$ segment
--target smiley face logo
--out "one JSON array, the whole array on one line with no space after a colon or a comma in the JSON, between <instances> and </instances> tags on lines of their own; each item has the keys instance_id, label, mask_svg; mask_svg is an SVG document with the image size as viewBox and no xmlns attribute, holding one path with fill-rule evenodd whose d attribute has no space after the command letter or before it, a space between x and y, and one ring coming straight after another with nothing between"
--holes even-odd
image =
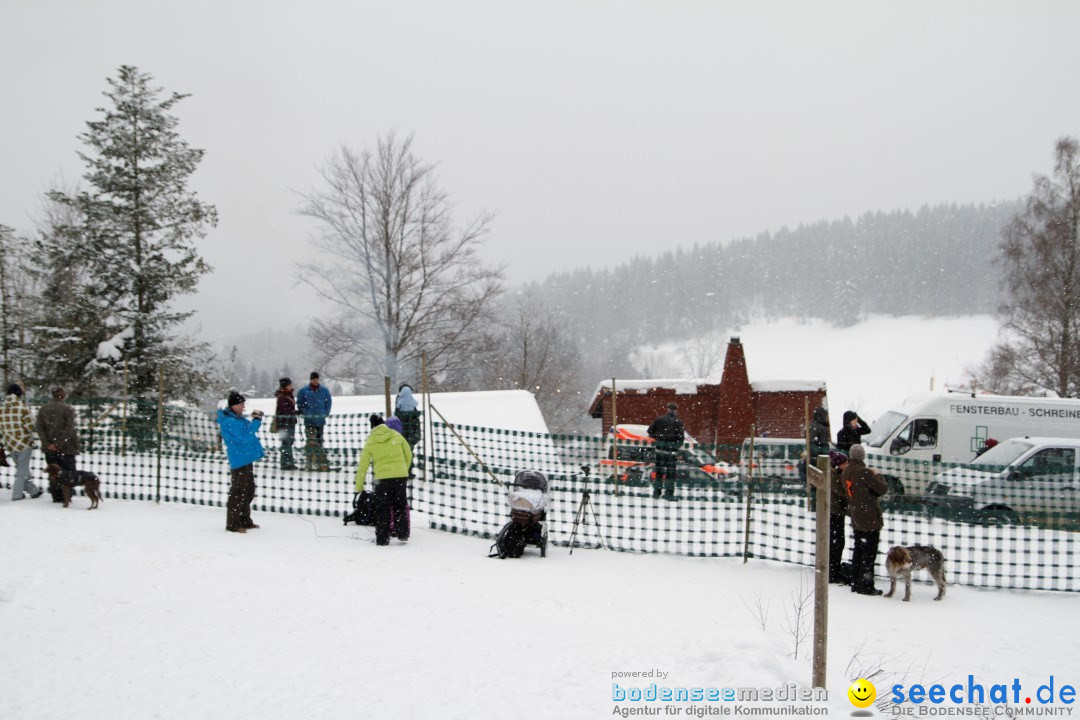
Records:
<instances>
[{"instance_id":1,"label":"smiley face logo","mask_svg":"<svg viewBox=\"0 0 1080 720\"><path fill-rule=\"evenodd\" d=\"M860 678L851 685L848 690L848 696L851 703L858 708L866 708L870 706L876 698L876 689L874 685L867 680Z\"/></svg>"}]
</instances>

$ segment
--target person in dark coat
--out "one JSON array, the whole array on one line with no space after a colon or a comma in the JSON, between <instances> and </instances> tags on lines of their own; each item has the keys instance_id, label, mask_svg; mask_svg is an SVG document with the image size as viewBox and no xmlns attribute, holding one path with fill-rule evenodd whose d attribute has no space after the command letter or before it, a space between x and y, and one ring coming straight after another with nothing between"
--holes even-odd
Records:
<instances>
[{"instance_id":1,"label":"person in dark coat","mask_svg":"<svg viewBox=\"0 0 1080 720\"><path fill-rule=\"evenodd\" d=\"M275 418L277 429L277 434L280 444L280 469L285 470L297 470L293 450L298 411L293 396L293 387L290 378L284 377L279 380L279 388L275 393L277 399L276 403Z\"/></svg>"},{"instance_id":2,"label":"person in dark coat","mask_svg":"<svg viewBox=\"0 0 1080 720\"><path fill-rule=\"evenodd\" d=\"M843 414L843 426L837 433L836 449L847 454L851 447L856 444L861 444L861 438L871 432L870 426L855 413L857 412L849 410Z\"/></svg>"},{"instance_id":3,"label":"person in dark coat","mask_svg":"<svg viewBox=\"0 0 1080 720\"><path fill-rule=\"evenodd\" d=\"M46 459L46 464L56 464L64 471L77 471L76 456L81 450L81 444L76 428L76 418L74 409L66 402L67 394L65 388L57 386L51 390L52 399L39 410L36 423L36 430L39 436ZM63 498L58 487L49 486L53 502L62 502Z\"/></svg>"},{"instance_id":4,"label":"person in dark coat","mask_svg":"<svg viewBox=\"0 0 1080 720\"><path fill-rule=\"evenodd\" d=\"M888 489L886 481L865 465L866 452L862 444L851 445L848 466L841 475L849 500L849 512L854 533L854 543L852 559L852 591L863 595L881 595L882 591L875 588L874 574L881 530L883 526L883 517L878 498L885 494Z\"/></svg>"},{"instance_id":5,"label":"person in dark coat","mask_svg":"<svg viewBox=\"0 0 1080 720\"><path fill-rule=\"evenodd\" d=\"M825 408L819 407L814 410L809 431L809 448L798 464L799 475L805 485L806 481L806 468L808 464L816 465L817 456L830 454L830 438L828 414Z\"/></svg>"},{"instance_id":6,"label":"person in dark coat","mask_svg":"<svg viewBox=\"0 0 1080 720\"><path fill-rule=\"evenodd\" d=\"M305 386L298 392L296 402L297 408L303 417L306 438L305 453L308 470L326 471L330 469L324 444L324 434L326 419L331 412L332 398L328 388L321 385L319 373L314 371L310 375L309 385Z\"/></svg>"},{"instance_id":7,"label":"person in dark coat","mask_svg":"<svg viewBox=\"0 0 1080 720\"><path fill-rule=\"evenodd\" d=\"M842 474L849 464L848 456L836 450L831 450L829 454L831 474L830 501L829 564L829 583L849 584L851 580L848 570L851 566L845 567L843 561L843 553L846 541L845 520L848 513L848 496L842 480Z\"/></svg>"},{"instance_id":8,"label":"person in dark coat","mask_svg":"<svg viewBox=\"0 0 1080 720\"><path fill-rule=\"evenodd\" d=\"M418 404L410 385L402 384L399 388L395 404L395 411L394 416L401 420L403 427L402 434L410 445L410 449L414 450L422 435L421 412L418 408Z\"/></svg>"},{"instance_id":9,"label":"person in dark coat","mask_svg":"<svg viewBox=\"0 0 1080 720\"><path fill-rule=\"evenodd\" d=\"M243 395L234 391L227 398L227 407L218 411L217 419L226 448L232 481L228 495L226 531L244 533L249 529L259 528L251 518L251 505L256 491L253 463L263 457L263 449L257 435L264 414L258 410L253 411L251 421L242 416L246 400Z\"/></svg>"},{"instance_id":10,"label":"person in dark coat","mask_svg":"<svg viewBox=\"0 0 1080 720\"><path fill-rule=\"evenodd\" d=\"M675 500L674 490L677 471L677 453L684 443L685 433L683 422L677 416L677 403L668 403L667 413L656 418L647 430L648 436L654 440L655 460L655 484L652 497L659 498L662 492L666 500Z\"/></svg>"},{"instance_id":11,"label":"person in dark coat","mask_svg":"<svg viewBox=\"0 0 1080 720\"><path fill-rule=\"evenodd\" d=\"M821 406L813 411L812 420L809 431L809 463L816 465L816 458L821 455L829 454L830 436L828 414L827 410Z\"/></svg>"}]
</instances>

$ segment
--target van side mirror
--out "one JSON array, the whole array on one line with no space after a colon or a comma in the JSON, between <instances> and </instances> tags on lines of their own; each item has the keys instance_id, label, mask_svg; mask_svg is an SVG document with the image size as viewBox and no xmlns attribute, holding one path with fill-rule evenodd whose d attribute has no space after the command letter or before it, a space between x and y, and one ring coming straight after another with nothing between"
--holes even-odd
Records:
<instances>
[{"instance_id":1,"label":"van side mirror","mask_svg":"<svg viewBox=\"0 0 1080 720\"><path fill-rule=\"evenodd\" d=\"M899 437L893 440L890 444L890 454L897 455L905 453L910 449L908 444Z\"/></svg>"},{"instance_id":2,"label":"van side mirror","mask_svg":"<svg viewBox=\"0 0 1080 720\"><path fill-rule=\"evenodd\" d=\"M1009 471L1007 477L1009 481L1020 481L1030 478L1030 473L1024 468L1014 468Z\"/></svg>"}]
</instances>

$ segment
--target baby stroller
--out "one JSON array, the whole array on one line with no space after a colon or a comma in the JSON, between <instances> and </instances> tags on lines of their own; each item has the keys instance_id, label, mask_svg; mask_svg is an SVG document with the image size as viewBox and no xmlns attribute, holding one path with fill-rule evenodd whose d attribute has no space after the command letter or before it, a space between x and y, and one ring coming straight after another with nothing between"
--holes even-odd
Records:
<instances>
[{"instance_id":1,"label":"baby stroller","mask_svg":"<svg viewBox=\"0 0 1080 720\"><path fill-rule=\"evenodd\" d=\"M546 477L542 473L532 470L522 470L517 473L507 496L510 507L511 520L500 530L493 546L494 551L490 556L502 559L521 557L527 544L539 547L541 557L545 557L548 531L546 524L546 509L550 499Z\"/></svg>"}]
</instances>

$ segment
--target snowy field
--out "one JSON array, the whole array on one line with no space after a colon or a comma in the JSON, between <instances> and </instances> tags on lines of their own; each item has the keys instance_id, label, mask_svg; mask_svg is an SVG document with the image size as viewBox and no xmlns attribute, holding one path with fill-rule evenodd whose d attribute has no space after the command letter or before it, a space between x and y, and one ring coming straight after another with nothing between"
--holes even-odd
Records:
<instances>
[{"instance_id":1,"label":"snowy field","mask_svg":"<svg viewBox=\"0 0 1080 720\"><path fill-rule=\"evenodd\" d=\"M109 500L91 513L80 496L66 512L45 498L14 503L0 491L0 522L6 549L0 556L0 720L163 718L471 719L608 718L617 708L660 707L663 716L700 717L709 710L776 709L777 703L674 702L666 704L613 702L613 681L622 687L751 688L809 687L811 674L809 638L794 639L809 629L811 605L794 600L808 594L813 575L806 567L770 561L683 557L554 548L544 560L531 547L523 560L489 560L487 540L426 529L425 517L415 515L413 539L376 549L371 528L343 527L338 519L256 512L260 529L244 535L225 534L223 508ZM1053 677L1057 687L1080 684L1080 604L1076 593L950 588L944 602L933 602L933 587L919 581L911 603L852 595L842 588L830 595L827 701L807 706L836 717L853 714L846 687L862 675L878 687L877 716L893 716L889 693L892 683L966 683L969 675L983 685L1020 683L1030 693ZM949 321L873 321L845 330L792 324L742 328L752 379L817 378L828 381L834 424L843 408L856 407L871 420L909 392L926 390L932 373L940 386L980 360L995 334L989 318L962 318ZM664 678L613 676L642 671L668 673ZM793 337L806 349L792 352Z\"/></svg>"},{"instance_id":2,"label":"snowy field","mask_svg":"<svg viewBox=\"0 0 1080 720\"><path fill-rule=\"evenodd\" d=\"M43 499L15 505L3 498L0 519L8 545L0 565L0 621L4 627L0 716L6 720L162 718L604 718L612 715L612 672L659 670L670 674L658 685L718 687L807 686L811 676L809 645L805 640L794 658L792 598L812 580L807 569L777 563L632 554L556 548L543 560L532 549L519 561L488 559L488 541L423 529L422 517L409 543L376 548L370 528L343 528L336 519L256 513L261 528L246 535L226 534L223 509L110 500L98 512L84 512L85 498L65 512ZM950 589L944 602L932 602L933 588L918 583L911 602L831 593L828 714L846 716L853 710L845 694L851 679L875 673L880 695L886 682L958 682L971 673L984 682L1076 682L1080 655L1073 640L1080 625L1076 594ZM621 687L658 681L618 678ZM709 703L674 703L684 709Z\"/></svg>"}]
</instances>

